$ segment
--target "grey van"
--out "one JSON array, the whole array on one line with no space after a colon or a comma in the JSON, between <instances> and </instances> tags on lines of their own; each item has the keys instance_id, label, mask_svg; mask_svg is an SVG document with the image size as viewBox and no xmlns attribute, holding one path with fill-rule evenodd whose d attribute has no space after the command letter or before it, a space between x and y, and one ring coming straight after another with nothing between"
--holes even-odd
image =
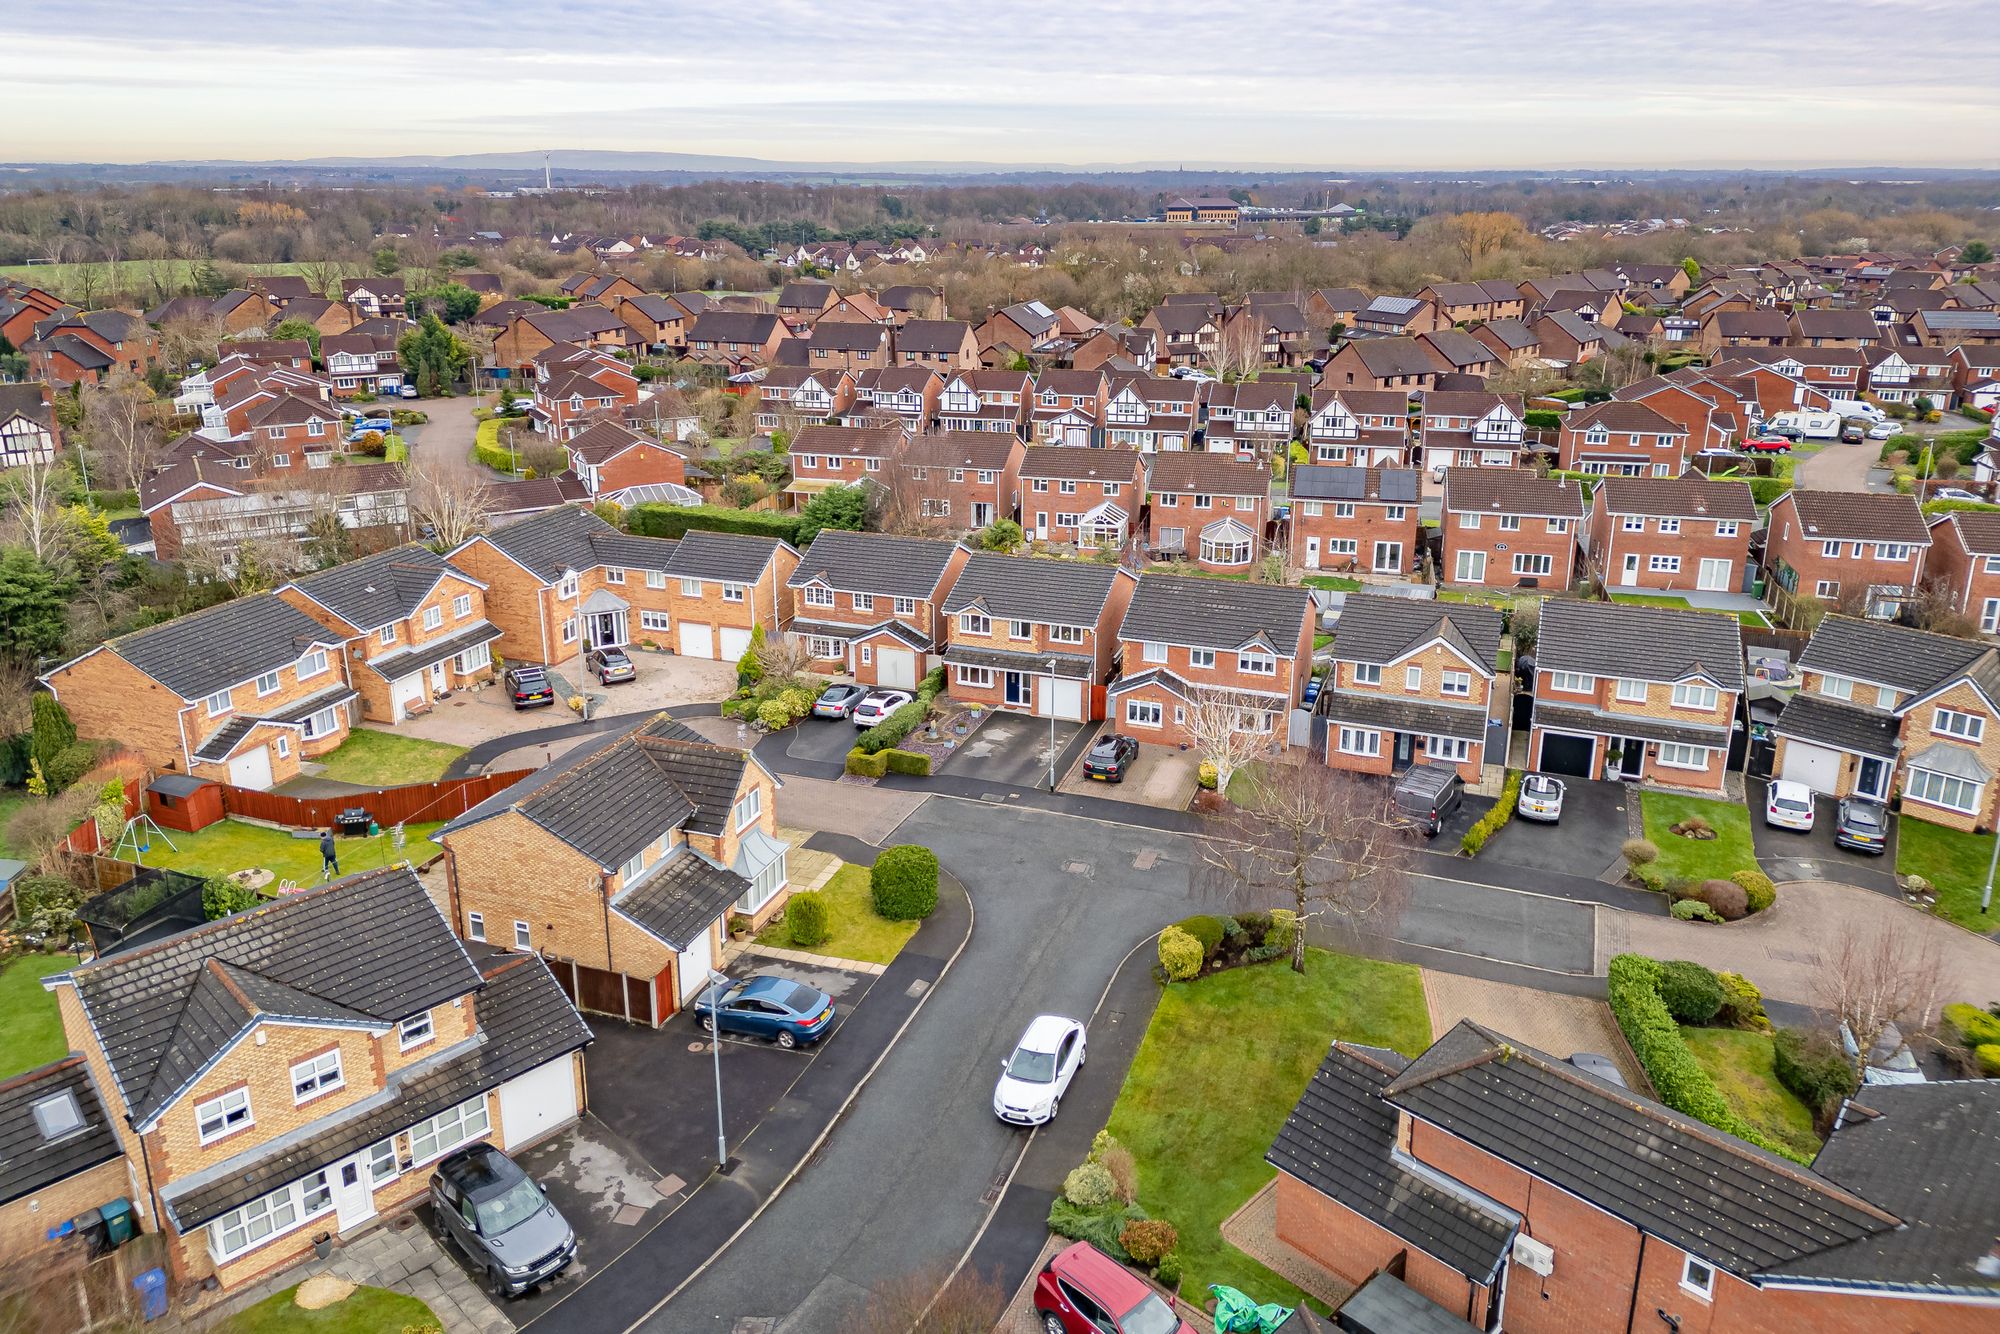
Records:
<instances>
[{"instance_id":1,"label":"grey van","mask_svg":"<svg viewBox=\"0 0 2000 1334\"><path fill-rule=\"evenodd\" d=\"M1464 785L1454 766L1441 763L1426 763L1411 766L1396 780L1392 802L1392 818L1399 823L1417 826L1428 836L1435 836L1452 813L1462 802Z\"/></svg>"},{"instance_id":2,"label":"grey van","mask_svg":"<svg viewBox=\"0 0 2000 1334\"><path fill-rule=\"evenodd\" d=\"M510 1158L490 1144L479 1143L455 1152L440 1161L429 1182L435 1232L457 1245L475 1265L483 1268L488 1289L501 1299L517 1296L553 1278L571 1263L576 1249L576 1234L545 1194Z\"/></svg>"}]
</instances>

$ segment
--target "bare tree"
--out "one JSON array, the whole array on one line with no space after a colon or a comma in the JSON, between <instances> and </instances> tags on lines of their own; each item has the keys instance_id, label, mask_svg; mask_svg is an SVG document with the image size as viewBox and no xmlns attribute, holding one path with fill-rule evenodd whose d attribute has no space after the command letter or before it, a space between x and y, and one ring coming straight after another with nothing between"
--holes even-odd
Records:
<instances>
[{"instance_id":1,"label":"bare tree","mask_svg":"<svg viewBox=\"0 0 2000 1334\"><path fill-rule=\"evenodd\" d=\"M1262 331L1254 311L1246 305L1221 317L1214 351L1211 357L1212 366L1218 374L1243 376L1258 370L1262 364Z\"/></svg>"},{"instance_id":2,"label":"bare tree","mask_svg":"<svg viewBox=\"0 0 2000 1334\"><path fill-rule=\"evenodd\" d=\"M889 483L877 495L876 523L881 532L909 536L936 536L965 530L970 525L970 513L953 513L952 464L938 461L942 453L931 438L907 438L893 453L888 471Z\"/></svg>"},{"instance_id":3,"label":"bare tree","mask_svg":"<svg viewBox=\"0 0 2000 1334\"><path fill-rule=\"evenodd\" d=\"M1289 907L1298 916L1292 963L1296 972L1305 972L1305 925L1324 918L1346 933L1381 934L1393 928L1407 895L1412 849L1409 833L1393 822L1389 787L1311 761L1258 777L1250 800L1211 817L1192 873L1208 894L1247 908Z\"/></svg>"},{"instance_id":4,"label":"bare tree","mask_svg":"<svg viewBox=\"0 0 2000 1334\"><path fill-rule=\"evenodd\" d=\"M215 358L219 346L228 332L223 321L213 316L201 315L167 320L160 325L160 332L163 356L168 365L177 371L191 364Z\"/></svg>"},{"instance_id":5,"label":"bare tree","mask_svg":"<svg viewBox=\"0 0 2000 1334\"><path fill-rule=\"evenodd\" d=\"M491 492L485 481L470 466L454 466L452 461L421 454L404 469L412 525L436 550L449 551L487 529Z\"/></svg>"},{"instance_id":6,"label":"bare tree","mask_svg":"<svg viewBox=\"0 0 2000 1334\"><path fill-rule=\"evenodd\" d=\"M1198 757L1216 767L1217 790L1225 793L1234 774L1259 758L1272 753L1277 746L1277 733L1257 726L1259 720L1273 714L1275 701L1270 697L1241 691L1203 688L1195 691L1185 706L1184 728ZM1272 727L1284 725L1282 715L1273 722Z\"/></svg>"},{"instance_id":7,"label":"bare tree","mask_svg":"<svg viewBox=\"0 0 2000 1334\"><path fill-rule=\"evenodd\" d=\"M80 396L83 442L96 455L99 484L122 489L135 489L152 472L164 441L158 421L158 399L142 379L121 369L100 383L83 385Z\"/></svg>"},{"instance_id":8,"label":"bare tree","mask_svg":"<svg viewBox=\"0 0 2000 1334\"><path fill-rule=\"evenodd\" d=\"M0 532L7 542L29 548L42 565L59 569L68 569L73 528L61 510L77 479L65 460L58 458L42 460L32 458L0 475L0 501L4 501L5 516Z\"/></svg>"},{"instance_id":9,"label":"bare tree","mask_svg":"<svg viewBox=\"0 0 2000 1334\"><path fill-rule=\"evenodd\" d=\"M1006 1309L1011 1294L996 1278L967 1270L954 1276L936 1267L893 1279L871 1291L867 1304L840 1326L842 1334L991 1334Z\"/></svg>"},{"instance_id":10,"label":"bare tree","mask_svg":"<svg viewBox=\"0 0 2000 1334\"><path fill-rule=\"evenodd\" d=\"M1934 1027L1943 984L1943 963L1934 933L1920 929L1916 920L1905 920L1883 927L1855 922L1823 928L1818 939L1820 962L1815 981L1818 1004L1846 1027L1854 1040L1856 1077L1864 1076L1869 1053L1893 1025L1907 1041L1927 1033Z\"/></svg>"},{"instance_id":11,"label":"bare tree","mask_svg":"<svg viewBox=\"0 0 2000 1334\"><path fill-rule=\"evenodd\" d=\"M781 633L767 637L757 651L757 660L762 669L764 682L788 682L806 675L815 661L804 641L798 637Z\"/></svg>"}]
</instances>

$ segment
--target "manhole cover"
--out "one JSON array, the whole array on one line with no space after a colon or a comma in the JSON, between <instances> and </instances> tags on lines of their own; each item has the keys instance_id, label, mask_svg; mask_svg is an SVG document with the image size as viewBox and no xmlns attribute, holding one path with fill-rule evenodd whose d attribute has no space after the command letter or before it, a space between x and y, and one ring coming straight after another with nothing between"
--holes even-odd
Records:
<instances>
[{"instance_id":1,"label":"manhole cover","mask_svg":"<svg viewBox=\"0 0 2000 1334\"><path fill-rule=\"evenodd\" d=\"M1091 863L1080 861L1072 861L1064 864L1064 872L1090 879L1095 873Z\"/></svg>"},{"instance_id":2,"label":"manhole cover","mask_svg":"<svg viewBox=\"0 0 2000 1334\"><path fill-rule=\"evenodd\" d=\"M664 1198L669 1198L685 1189L686 1182L677 1175L670 1174L659 1180L655 1185L656 1192Z\"/></svg>"},{"instance_id":3,"label":"manhole cover","mask_svg":"<svg viewBox=\"0 0 2000 1334\"><path fill-rule=\"evenodd\" d=\"M996 792L987 792L981 794L979 800L986 803L997 804L1003 803L1006 799L1006 795Z\"/></svg>"},{"instance_id":4,"label":"manhole cover","mask_svg":"<svg viewBox=\"0 0 2000 1334\"><path fill-rule=\"evenodd\" d=\"M647 1210L636 1205L627 1204L620 1207L613 1216L613 1223L622 1226L635 1226L644 1220L647 1214Z\"/></svg>"},{"instance_id":5,"label":"manhole cover","mask_svg":"<svg viewBox=\"0 0 2000 1334\"><path fill-rule=\"evenodd\" d=\"M739 1317L732 1326L732 1334L773 1334L777 1326L777 1317Z\"/></svg>"},{"instance_id":6,"label":"manhole cover","mask_svg":"<svg viewBox=\"0 0 2000 1334\"><path fill-rule=\"evenodd\" d=\"M696 1041L688 1044L688 1050L692 1053L701 1053L707 1050L709 1044L704 1041Z\"/></svg>"},{"instance_id":7,"label":"manhole cover","mask_svg":"<svg viewBox=\"0 0 2000 1334\"><path fill-rule=\"evenodd\" d=\"M1159 852L1154 849L1148 848L1141 851L1133 860L1133 869L1143 871L1152 869L1159 859Z\"/></svg>"},{"instance_id":8,"label":"manhole cover","mask_svg":"<svg viewBox=\"0 0 2000 1334\"><path fill-rule=\"evenodd\" d=\"M929 989L930 983L922 979L916 979L906 989L905 995L912 998L921 997Z\"/></svg>"}]
</instances>

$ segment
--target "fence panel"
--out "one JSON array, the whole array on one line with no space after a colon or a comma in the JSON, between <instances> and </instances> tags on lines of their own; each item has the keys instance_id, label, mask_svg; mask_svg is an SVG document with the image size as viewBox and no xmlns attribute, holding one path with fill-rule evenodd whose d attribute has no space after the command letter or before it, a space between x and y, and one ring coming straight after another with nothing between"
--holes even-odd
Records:
<instances>
[{"instance_id":1,"label":"fence panel","mask_svg":"<svg viewBox=\"0 0 2000 1334\"><path fill-rule=\"evenodd\" d=\"M297 827L324 827L332 825L341 811L355 806L368 810L379 825L451 820L536 771L520 770L322 798L305 798L220 784L225 814Z\"/></svg>"}]
</instances>

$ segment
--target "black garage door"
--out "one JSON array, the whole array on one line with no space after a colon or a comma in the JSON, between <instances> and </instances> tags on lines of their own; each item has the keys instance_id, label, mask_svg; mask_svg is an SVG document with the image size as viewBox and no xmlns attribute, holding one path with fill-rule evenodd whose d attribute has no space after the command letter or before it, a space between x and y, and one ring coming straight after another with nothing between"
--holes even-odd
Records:
<instances>
[{"instance_id":1,"label":"black garage door","mask_svg":"<svg viewBox=\"0 0 2000 1334\"><path fill-rule=\"evenodd\" d=\"M1587 778L1591 776L1591 758L1594 744L1592 738L1550 733L1544 733L1541 745L1541 771Z\"/></svg>"}]
</instances>

